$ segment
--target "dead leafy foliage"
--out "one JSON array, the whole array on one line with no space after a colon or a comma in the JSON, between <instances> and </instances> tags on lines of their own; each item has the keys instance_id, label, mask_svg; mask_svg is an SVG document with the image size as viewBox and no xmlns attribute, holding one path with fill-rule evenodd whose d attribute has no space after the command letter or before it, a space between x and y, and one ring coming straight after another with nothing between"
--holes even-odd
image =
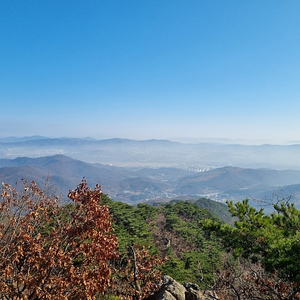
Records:
<instances>
[{"instance_id":1,"label":"dead leafy foliage","mask_svg":"<svg viewBox=\"0 0 300 300\"><path fill-rule=\"evenodd\" d=\"M118 257L116 236L111 232L111 220L107 206L100 206L101 196L101 186L96 186L94 190L89 188L85 180L75 190L69 193L69 197L74 203L69 214L62 214L59 206L57 197L46 195L44 190L39 188L35 182L24 181L21 192L6 184L2 185L0 211L0 299L32 299L36 300L43 299L95 299L96 295L108 289L110 285L111 270L107 262Z\"/></svg>"}]
</instances>

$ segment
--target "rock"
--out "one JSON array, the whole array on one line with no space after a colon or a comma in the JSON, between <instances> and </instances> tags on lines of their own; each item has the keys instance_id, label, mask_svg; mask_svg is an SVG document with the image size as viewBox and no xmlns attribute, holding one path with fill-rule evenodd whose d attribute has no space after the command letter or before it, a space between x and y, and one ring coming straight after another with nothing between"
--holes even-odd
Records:
<instances>
[{"instance_id":1,"label":"rock","mask_svg":"<svg viewBox=\"0 0 300 300\"><path fill-rule=\"evenodd\" d=\"M147 298L147 300L204 300L203 294L198 286L198 285L191 283L186 283L183 285L174 280L172 277L168 276L163 276L160 288L157 293Z\"/></svg>"},{"instance_id":2,"label":"rock","mask_svg":"<svg viewBox=\"0 0 300 300\"><path fill-rule=\"evenodd\" d=\"M203 299L203 294L200 289L198 285L193 283L184 283L183 286L184 286L186 290L185 295L185 299L192 300L198 300Z\"/></svg>"},{"instance_id":3,"label":"rock","mask_svg":"<svg viewBox=\"0 0 300 300\"><path fill-rule=\"evenodd\" d=\"M158 300L185 300L185 294L186 290L184 286L179 283L169 276L164 276L162 279L162 284L160 289L159 296Z\"/></svg>"}]
</instances>

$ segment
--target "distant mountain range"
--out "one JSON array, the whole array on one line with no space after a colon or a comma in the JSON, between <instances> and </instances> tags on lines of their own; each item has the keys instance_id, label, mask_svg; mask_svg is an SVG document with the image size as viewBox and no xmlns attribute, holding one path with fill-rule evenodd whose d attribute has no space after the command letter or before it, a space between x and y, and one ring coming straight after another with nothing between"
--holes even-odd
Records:
<instances>
[{"instance_id":1,"label":"distant mountain range","mask_svg":"<svg viewBox=\"0 0 300 300\"><path fill-rule=\"evenodd\" d=\"M92 188L97 183L102 185L103 192L109 195L112 199L129 203L134 203L150 201L162 201L174 199L196 199L200 197L204 197L219 201L227 199L236 200L241 200L245 198L266 199L272 198L274 194L280 195L282 193L293 196L296 203L300 202L300 170L287 170L255 169L235 167L224 167L198 172L182 168L163 167L159 168L125 167L118 167L96 163L97 164L88 163L62 155L55 155L35 158L21 157L13 159L0 159L0 180L5 183L14 184L22 179L33 180L42 186L50 177L50 184L56 187L58 193L65 199L69 190L76 188L84 176Z\"/></svg>"},{"instance_id":2,"label":"distant mountain range","mask_svg":"<svg viewBox=\"0 0 300 300\"><path fill-rule=\"evenodd\" d=\"M228 166L247 168L293 169L300 170L300 144L288 145L246 145L230 144L211 142L205 142L194 144L187 144L165 140L148 140L140 141L114 138L116 139L97 140L90 138L50 138L38 136L20 138L10 137L0 139L0 158L35 157L51 156L57 154L62 154L73 158L79 160L92 163L110 164L115 166L146 167L175 167L184 168L187 170L204 170Z\"/></svg>"}]
</instances>

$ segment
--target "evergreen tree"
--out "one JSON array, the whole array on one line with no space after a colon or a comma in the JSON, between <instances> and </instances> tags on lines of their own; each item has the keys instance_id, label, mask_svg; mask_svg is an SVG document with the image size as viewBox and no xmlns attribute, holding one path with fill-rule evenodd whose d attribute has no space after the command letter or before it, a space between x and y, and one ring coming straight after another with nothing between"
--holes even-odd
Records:
<instances>
[{"instance_id":1,"label":"evergreen tree","mask_svg":"<svg viewBox=\"0 0 300 300\"><path fill-rule=\"evenodd\" d=\"M215 232L222 241L227 250L231 250L235 257L243 257L253 263L259 263L268 275L270 281L275 277L280 279L282 283L289 287L289 293L284 289L281 294L281 298L273 298L276 299L297 299L300 291L300 262L299 258L300 248L300 211L296 208L294 204L283 200L273 205L275 211L270 214L266 214L263 208L257 210L249 205L249 199L244 201L235 203L231 202L227 202L228 207L233 217L235 217L234 227L209 220L206 221L206 229ZM274 292L280 292L275 289L275 283L273 287Z\"/></svg>"}]
</instances>

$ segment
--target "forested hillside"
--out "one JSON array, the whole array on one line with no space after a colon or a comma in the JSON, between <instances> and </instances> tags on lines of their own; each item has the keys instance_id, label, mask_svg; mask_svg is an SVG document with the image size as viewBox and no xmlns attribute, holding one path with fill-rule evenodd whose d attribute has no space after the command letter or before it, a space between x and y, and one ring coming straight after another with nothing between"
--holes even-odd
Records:
<instances>
[{"instance_id":1,"label":"forested hillside","mask_svg":"<svg viewBox=\"0 0 300 300\"><path fill-rule=\"evenodd\" d=\"M250 206L248 200L236 203L228 202L228 208L233 220L228 218L227 223L214 216L215 212L225 220L228 216L224 212L225 206L206 199L199 199L195 201L173 201L152 206L147 204L130 205L122 202L116 202L102 194L99 184L93 189L88 186L85 179L67 195L71 201L67 204L59 205L59 198L48 189L40 189L35 182L24 181L18 189L6 184L2 184L0 212L0 299L32 299L36 300L51 299L143 299L159 290L162 275L169 275L180 283L191 282L198 285L202 291L212 292L212 299L233 300L294 300L300 298L299 272L299 221L300 211L286 198L272 204L274 212L268 216L263 209L257 210Z\"/></svg>"},{"instance_id":2,"label":"forested hillside","mask_svg":"<svg viewBox=\"0 0 300 300\"><path fill-rule=\"evenodd\" d=\"M223 251L215 239L207 236L204 232L202 222L208 219L218 222L219 219L206 209L199 207L202 201L213 211L219 212L213 206L213 201L206 199L200 199L194 203L187 201L174 201L154 207L146 204L140 204L134 206L119 202L114 202L106 196L102 196L103 203L109 205L110 211L113 217L113 226L119 242L121 252L126 250L129 245L137 244L150 247L150 252L158 254L161 257L167 259L161 268L163 274L168 275L181 282L190 281L202 285L202 281L212 281L213 271L220 264Z\"/></svg>"},{"instance_id":3,"label":"forested hillside","mask_svg":"<svg viewBox=\"0 0 300 300\"><path fill-rule=\"evenodd\" d=\"M212 282L215 268L220 265L223 250L217 240L205 234L202 222L209 219L213 222L221 222L208 211L191 202L179 201L153 207L146 204L131 205L120 202L115 202L102 193L100 186L90 189L84 179L80 185L68 195L71 203L59 206L57 197L49 190L40 189L35 182L24 181L18 190L7 184L2 185L0 212L0 268L0 292L1 299L27 299L30 295L30 299L93 299L97 295L105 293L128 299L140 299L155 291L162 275L167 274L181 282L190 281L200 285L204 282Z\"/></svg>"}]
</instances>

